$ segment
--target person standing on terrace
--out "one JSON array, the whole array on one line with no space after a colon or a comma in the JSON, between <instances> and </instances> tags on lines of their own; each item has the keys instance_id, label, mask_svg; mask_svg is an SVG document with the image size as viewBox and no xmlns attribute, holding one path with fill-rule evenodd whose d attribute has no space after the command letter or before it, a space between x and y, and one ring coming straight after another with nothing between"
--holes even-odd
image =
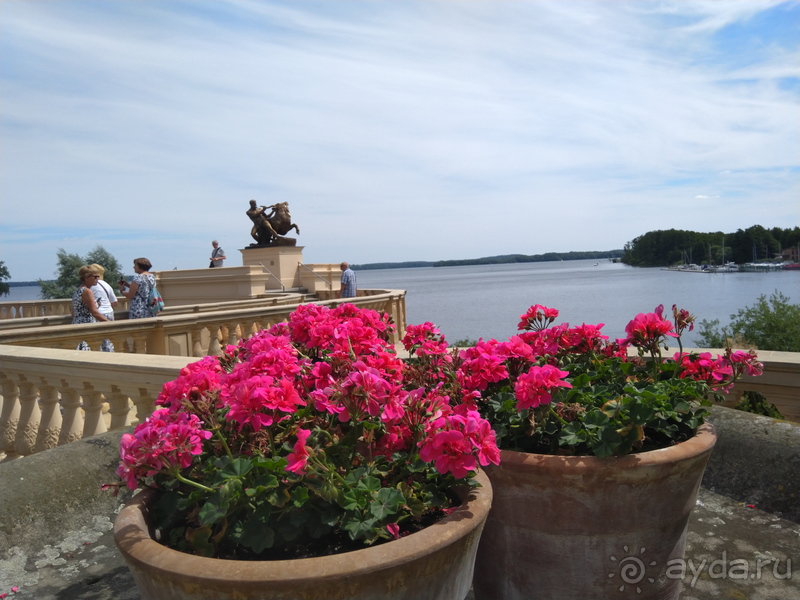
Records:
<instances>
[{"instance_id":1,"label":"person standing on terrace","mask_svg":"<svg viewBox=\"0 0 800 600\"><path fill-rule=\"evenodd\" d=\"M148 272L152 267L151 262L145 258L136 258L133 267L136 274L130 283L123 279L119 281L120 290L123 296L129 299L129 319L149 318L153 316L148 307L148 300L151 287L155 286L156 282L155 276Z\"/></svg>"},{"instance_id":2,"label":"person standing on terrace","mask_svg":"<svg viewBox=\"0 0 800 600\"><path fill-rule=\"evenodd\" d=\"M346 262L342 262L340 268L342 272L340 293L339 298L345 298L356 297L357 293L357 284L355 272L349 268L349 264Z\"/></svg>"},{"instance_id":3,"label":"person standing on terrace","mask_svg":"<svg viewBox=\"0 0 800 600\"><path fill-rule=\"evenodd\" d=\"M222 267L226 258L224 251L219 245L217 240L213 240L212 243L213 250L211 254L210 263L210 268L218 267Z\"/></svg>"},{"instance_id":4,"label":"person standing on terrace","mask_svg":"<svg viewBox=\"0 0 800 600\"><path fill-rule=\"evenodd\" d=\"M96 284L100 276L91 266L82 266L79 270L79 276L81 283L73 295L72 300L71 312L73 317L72 324L81 324L99 322L104 322L109 320L98 310L98 303L92 290L92 286ZM91 350L90 346L83 340L77 347L78 350L85 351Z\"/></svg>"},{"instance_id":5,"label":"person standing on terrace","mask_svg":"<svg viewBox=\"0 0 800 600\"><path fill-rule=\"evenodd\" d=\"M118 303L117 298L109 284L104 281L103 277L105 270L103 266L95 263L90 266L99 276L91 290L98 302L98 310L110 321L114 321L114 308ZM104 339L101 346L101 351L106 352L114 352L114 346L110 339Z\"/></svg>"}]
</instances>

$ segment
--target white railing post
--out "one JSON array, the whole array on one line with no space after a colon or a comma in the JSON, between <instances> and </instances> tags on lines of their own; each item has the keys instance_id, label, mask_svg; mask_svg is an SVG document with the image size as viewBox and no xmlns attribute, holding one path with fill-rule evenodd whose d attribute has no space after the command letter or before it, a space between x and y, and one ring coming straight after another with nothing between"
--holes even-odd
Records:
<instances>
[{"instance_id":1,"label":"white railing post","mask_svg":"<svg viewBox=\"0 0 800 600\"><path fill-rule=\"evenodd\" d=\"M39 386L40 402L40 406L42 413L36 443L36 452L54 448L58 446L59 439L63 420L59 403L59 393L55 386L49 384L43 376Z\"/></svg>"},{"instance_id":2,"label":"white railing post","mask_svg":"<svg viewBox=\"0 0 800 600\"><path fill-rule=\"evenodd\" d=\"M82 391L84 412L85 416L84 429L82 437L84 438L106 432L107 428L102 414L103 408L103 397L102 393L94 389L92 385L88 382L84 382Z\"/></svg>"},{"instance_id":3,"label":"white railing post","mask_svg":"<svg viewBox=\"0 0 800 600\"><path fill-rule=\"evenodd\" d=\"M15 445L16 453L21 456L27 456L35 452L41 415L38 403L38 388L23 375L18 375L18 382L20 410L19 422L16 434Z\"/></svg>"},{"instance_id":4,"label":"white railing post","mask_svg":"<svg viewBox=\"0 0 800 600\"><path fill-rule=\"evenodd\" d=\"M129 400L128 396L120 391L119 386L111 385L111 392L108 397L109 407L109 412L111 416L110 427L111 430L122 428L131 424L132 419Z\"/></svg>"},{"instance_id":5,"label":"white railing post","mask_svg":"<svg viewBox=\"0 0 800 600\"><path fill-rule=\"evenodd\" d=\"M63 411L63 416L61 430L59 436L58 444L61 445L81 439L84 428L84 417L81 411L81 399L78 390L67 381L62 379L58 388L61 395L61 404Z\"/></svg>"},{"instance_id":6,"label":"white railing post","mask_svg":"<svg viewBox=\"0 0 800 600\"><path fill-rule=\"evenodd\" d=\"M19 397L19 389L15 382L8 377L5 373L0 373L0 384L4 398L2 414L0 414L0 426L2 429L0 432L0 451L4 452L8 458L16 456L15 444L16 434L19 422L20 410Z\"/></svg>"}]
</instances>

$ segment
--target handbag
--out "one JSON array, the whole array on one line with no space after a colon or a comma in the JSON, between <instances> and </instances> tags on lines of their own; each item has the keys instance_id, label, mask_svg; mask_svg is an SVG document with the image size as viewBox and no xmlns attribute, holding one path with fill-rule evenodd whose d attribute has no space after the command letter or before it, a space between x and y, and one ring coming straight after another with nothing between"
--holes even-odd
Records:
<instances>
[{"instance_id":1,"label":"handbag","mask_svg":"<svg viewBox=\"0 0 800 600\"><path fill-rule=\"evenodd\" d=\"M209 266L209 268L213 268L214 266L214 262L215 261L211 260Z\"/></svg>"}]
</instances>

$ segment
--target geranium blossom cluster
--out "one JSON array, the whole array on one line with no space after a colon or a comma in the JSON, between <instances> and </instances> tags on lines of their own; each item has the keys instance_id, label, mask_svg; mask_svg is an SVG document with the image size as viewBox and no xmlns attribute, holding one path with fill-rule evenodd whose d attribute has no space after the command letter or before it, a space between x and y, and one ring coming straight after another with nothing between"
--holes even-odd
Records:
<instances>
[{"instance_id":1,"label":"geranium blossom cluster","mask_svg":"<svg viewBox=\"0 0 800 600\"><path fill-rule=\"evenodd\" d=\"M460 361L456 375L462 390L462 401L474 406L474 400L490 389L511 383L519 411L550 404L557 388L571 389L568 370L559 367L582 361L615 358L624 362L629 360L626 348L631 346L660 356L660 349L668 338L679 338L679 333L693 328L694 317L685 310L673 306L674 323L664 318L662 304L652 312L638 314L626 326L627 337L610 342L602 332L603 324L582 324L573 328L567 323L551 325L558 315L558 310L536 304L520 317L519 330L525 330L503 342L482 339L472 347L462 350L459 355ZM680 377L705 382L714 391L727 392L742 374L756 375L762 372L754 354L730 351L713 359L709 353L694 355L679 353L673 358L680 368Z\"/></svg>"},{"instance_id":2,"label":"geranium blossom cluster","mask_svg":"<svg viewBox=\"0 0 800 600\"><path fill-rule=\"evenodd\" d=\"M183 369L177 379L166 384L157 400L160 409L123 439L121 474L132 488L138 479L161 473L186 470L204 451L214 456L235 447L249 454L281 455L284 442L293 449L283 455L287 458L286 472L302 475L310 470L309 458L343 439L345 428L362 430L364 423L371 423L353 443L365 448L368 455L392 456L397 451L420 455L427 462L434 463L440 474L452 473L460 479L480 465L499 461L490 425L475 412L452 406L440 374L430 379L433 383L421 386L416 372L406 381L407 364L397 356L390 341L393 326L387 315L346 304L332 309L316 305L299 306L288 320L226 349L224 357L207 357ZM453 362L444 339L430 322L410 327L402 343L427 357L438 357L445 366ZM460 442L439 443L443 436L460 437ZM326 434L313 436L317 447L307 445L314 429Z\"/></svg>"},{"instance_id":3,"label":"geranium blossom cluster","mask_svg":"<svg viewBox=\"0 0 800 600\"><path fill-rule=\"evenodd\" d=\"M165 409L159 409L138 426L133 435L124 433L121 442L121 463L117 472L132 490L138 488L138 479L151 476L162 471L170 471L174 473L190 466L194 457L199 456L202 452L203 441L211 437L211 432L202 428L203 424L197 416Z\"/></svg>"}]
</instances>

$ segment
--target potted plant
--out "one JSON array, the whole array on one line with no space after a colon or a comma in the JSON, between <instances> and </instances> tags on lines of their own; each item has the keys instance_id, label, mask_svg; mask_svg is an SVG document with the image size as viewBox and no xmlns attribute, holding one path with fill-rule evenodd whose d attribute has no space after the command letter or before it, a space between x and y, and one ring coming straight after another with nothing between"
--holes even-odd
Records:
<instances>
[{"instance_id":1,"label":"potted plant","mask_svg":"<svg viewBox=\"0 0 800 600\"><path fill-rule=\"evenodd\" d=\"M478 542L491 502L491 487L477 466L499 461L494 431L475 409L463 403L450 403L449 390L454 379L443 375L453 363L444 346L428 357L407 362L400 360L389 341L392 325L387 315L346 304L332 309L315 305L300 306L288 320L226 349L221 357L207 357L185 368L176 380L165 385L157 401L157 411L122 439L119 474L131 488L148 488L126 505L115 522L115 541L133 573L143 598L464 598L469 589ZM411 325L404 341L412 348L421 331Z\"/></svg>"},{"instance_id":2,"label":"potted plant","mask_svg":"<svg viewBox=\"0 0 800 600\"><path fill-rule=\"evenodd\" d=\"M652 313L637 315L626 327L627 338L610 342L601 332L602 325L553 325L559 311L535 304L520 320L521 333L503 342L482 340L461 352L454 362L462 401L480 412L493 426L501 452L501 463L486 467L494 492L493 508L483 534L475 570L475 599L584 598L678 598L680 579L667 577L669 561L683 558L687 522L716 437L712 427L704 422L710 395L725 393L742 373L760 374L761 366L753 354L728 350L723 356L684 353L679 335L693 328L694 317L673 306L673 323L664 318L662 305ZM677 340L678 352L666 359L668 340Z\"/></svg>"}]
</instances>

